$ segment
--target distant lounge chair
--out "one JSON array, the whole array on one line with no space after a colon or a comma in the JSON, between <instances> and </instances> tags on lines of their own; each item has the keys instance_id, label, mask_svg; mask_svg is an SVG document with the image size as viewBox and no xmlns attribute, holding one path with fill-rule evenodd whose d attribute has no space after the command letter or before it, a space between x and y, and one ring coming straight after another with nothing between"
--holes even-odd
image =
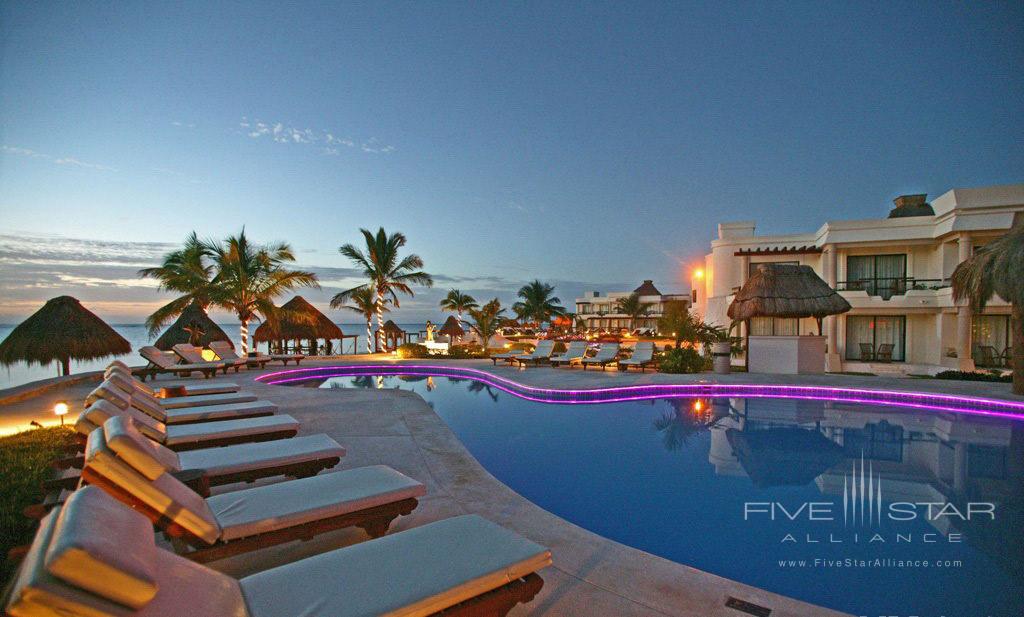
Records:
<instances>
[{"instance_id":1,"label":"distant lounge chair","mask_svg":"<svg viewBox=\"0 0 1024 617\"><path fill-rule=\"evenodd\" d=\"M316 614L343 617L370 615L471 615L504 616L519 603L531 601L544 584L537 572L551 564L551 551L476 515L465 515L438 521L395 534L302 559L237 579L157 547L150 523L143 514L127 508L98 487L88 486L76 491L62 508L44 517L5 598L7 615L123 615L211 617L273 617Z\"/></svg>"},{"instance_id":2,"label":"distant lounge chair","mask_svg":"<svg viewBox=\"0 0 1024 617\"><path fill-rule=\"evenodd\" d=\"M587 349L587 343L584 341L571 341L563 354L551 357L550 362L552 366L558 366L565 364L570 366L574 363L580 363L584 357Z\"/></svg>"},{"instance_id":3,"label":"distant lounge chair","mask_svg":"<svg viewBox=\"0 0 1024 617\"><path fill-rule=\"evenodd\" d=\"M289 361L293 361L298 365L306 356L300 353L294 354L272 354L268 355L257 352L256 357L243 357L238 355L231 344L226 341L214 341L209 344L210 349L214 351L220 358L227 360L238 359L246 361L252 364L259 364L260 368L264 368L267 363L274 361L282 361L285 366Z\"/></svg>"},{"instance_id":4,"label":"distant lounge chair","mask_svg":"<svg viewBox=\"0 0 1024 617\"><path fill-rule=\"evenodd\" d=\"M131 407L148 415L157 421L167 424L181 424L267 416L277 413L278 408L274 403L267 401L256 401L254 396L243 397L240 402L227 401L205 405L168 407L160 403L161 399L147 398L140 393L128 394L114 385L107 379L89 393L84 402L88 406L101 399L122 409ZM210 395L204 398L208 400L224 395Z\"/></svg>"},{"instance_id":5,"label":"distant lounge chair","mask_svg":"<svg viewBox=\"0 0 1024 617\"><path fill-rule=\"evenodd\" d=\"M498 361L502 360L507 362L510 364L514 361L517 356L521 354L521 350L514 350L509 352L497 354L493 354L489 356L492 361L492 365L496 365Z\"/></svg>"},{"instance_id":6,"label":"distant lounge chair","mask_svg":"<svg viewBox=\"0 0 1024 617\"><path fill-rule=\"evenodd\" d=\"M887 343L883 344L880 344L875 354L875 361L888 363L893 361L892 355L893 357L894 345L892 344Z\"/></svg>"},{"instance_id":7,"label":"distant lounge chair","mask_svg":"<svg viewBox=\"0 0 1024 617\"><path fill-rule=\"evenodd\" d=\"M139 354L150 363L142 372L144 379L149 376L155 376L160 373L172 373L180 377L188 377L194 372L200 372L208 378L216 375L216 371L224 368L223 364L205 361L198 363L182 363L177 355L172 352L165 352L153 346L146 346L139 349Z\"/></svg>"},{"instance_id":8,"label":"distant lounge chair","mask_svg":"<svg viewBox=\"0 0 1024 617\"><path fill-rule=\"evenodd\" d=\"M205 361L201 353L201 349L189 344L177 344L172 347L172 351L180 357L183 361L188 363L197 364ZM236 374L242 366L245 366L245 360L240 358L235 360L229 360L221 359L212 362L221 365L225 374L229 368L234 368Z\"/></svg>"},{"instance_id":9,"label":"distant lounge chair","mask_svg":"<svg viewBox=\"0 0 1024 617\"><path fill-rule=\"evenodd\" d=\"M356 468L218 494L204 499L160 466L154 466L139 457L120 458L106 442L105 427L90 435L82 475L83 481L102 488L113 497L145 515L169 536L180 540L190 548L178 546L178 552L195 561L211 561L299 539L307 539L332 530L355 526L362 528L372 537L384 536L393 519L412 512L426 491L424 485L387 466L379 465Z\"/></svg>"},{"instance_id":10,"label":"distant lounge chair","mask_svg":"<svg viewBox=\"0 0 1024 617\"><path fill-rule=\"evenodd\" d=\"M177 452L243 443L270 441L295 437L300 424L295 418L286 414L188 424L167 425L132 407L123 409L105 400L98 400L85 409L76 422L75 429L80 435L87 436L111 417L118 416L130 417L145 436Z\"/></svg>"},{"instance_id":11,"label":"distant lounge chair","mask_svg":"<svg viewBox=\"0 0 1024 617\"><path fill-rule=\"evenodd\" d=\"M859 343L860 351L860 360L868 362L875 360L874 346L870 343L865 343L861 342L863 343Z\"/></svg>"},{"instance_id":12,"label":"distant lounge chair","mask_svg":"<svg viewBox=\"0 0 1024 617\"><path fill-rule=\"evenodd\" d=\"M519 363L520 365L524 365L529 362L536 365L542 362L548 362L553 354L555 344L554 340L545 339L540 340L532 353L515 355L514 361Z\"/></svg>"},{"instance_id":13,"label":"distant lounge chair","mask_svg":"<svg viewBox=\"0 0 1024 617\"><path fill-rule=\"evenodd\" d=\"M104 371L104 378L109 378L112 374L117 374L125 378L132 388L150 395L163 398L163 390L181 390L183 394L167 398L176 398L238 392L239 387L236 383L222 381L208 382L176 381L161 381L158 385L160 389L155 389L144 382L136 379L130 369L113 364Z\"/></svg>"},{"instance_id":14,"label":"distant lounge chair","mask_svg":"<svg viewBox=\"0 0 1024 617\"><path fill-rule=\"evenodd\" d=\"M620 347L620 343L603 343L595 356L590 358L584 358L582 361L584 371L588 365L595 365L599 366L603 369L609 364L616 363Z\"/></svg>"},{"instance_id":15,"label":"distant lounge chair","mask_svg":"<svg viewBox=\"0 0 1024 617\"><path fill-rule=\"evenodd\" d=\"M643 373L647 366L653 363L654 342L637 342L629 359L618 360L618 369L625 372L630 367L639 367Z\"/></svg>"}]
</instances>

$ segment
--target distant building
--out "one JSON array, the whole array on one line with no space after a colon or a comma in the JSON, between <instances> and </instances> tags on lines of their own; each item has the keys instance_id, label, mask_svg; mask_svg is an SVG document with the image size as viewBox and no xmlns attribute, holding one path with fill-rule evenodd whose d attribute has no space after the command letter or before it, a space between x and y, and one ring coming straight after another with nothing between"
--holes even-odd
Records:
<instances>
[{"instance_id":1,"label":"distant building","mask_svg":"<svg viewBox=\"0 0 1024 617\"><path fill-rule=\"evenodd\" d=\"M907 373L1006 366L1010 347L1010 305L996 296L981 314L975 314L967 304L953 302L950 277L957 265L970 257L975 249L1007 232L1017 216L1024 215L1024 184L952 190L927 203L925 195L901 195L886 218L828 221L809 233L767 236L755 235L755 222L720 223L700 276L693 281L695 313L711 324L730 325L726 313L735 293L760 264L808 264L852 305L851 312L825 319L824 328L828 346L827 371L854 370ZM758 318L751 321L751 335L783 336L818 334L814 320Z\"/></svg>"},{"instance_id":2,"label":"distant building","mask_svg":"<svg viewBox=\"0 0 1024 617\"><path fill-rule=\"evenodd\" d=\"M672 303L681 303L688 308L690 304L690 296L683 294L662 294L655 286L652 280L646 280L633 291L611 292L604 295L596 291L586 291L583 298L575 299L577 317L584 319L587 329L611 331L628 328L656 328L657 322L664 312L666 307ZM648 315L637 319L635 324L631 324L630 316L617 312L617 304L620 299L628 297L634 293L638 293L642 302L651 304Z\"/></svg>"}]
</instances>

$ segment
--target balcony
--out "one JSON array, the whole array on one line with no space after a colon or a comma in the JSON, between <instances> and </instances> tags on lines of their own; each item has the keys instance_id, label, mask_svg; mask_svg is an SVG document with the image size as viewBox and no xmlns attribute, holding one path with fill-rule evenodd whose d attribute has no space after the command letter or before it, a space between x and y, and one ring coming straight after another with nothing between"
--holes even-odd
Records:
<instances>
[{"instance_id":1,"label":"balcony","mask_svg":"<svg viewBox=\"0 0 1024 617\"><path fill-rule=\"evenodd\" d=\"M846 291L862 291L871 297L880 297L884 302L893 297L906 295L909 290L918 291L938 290L950 287L950 279L925 279L909 277L900 278L882 278L862 279L851 281L841 281L837 283L836 290L841 292Z\"/></svg>"}]
</instances>

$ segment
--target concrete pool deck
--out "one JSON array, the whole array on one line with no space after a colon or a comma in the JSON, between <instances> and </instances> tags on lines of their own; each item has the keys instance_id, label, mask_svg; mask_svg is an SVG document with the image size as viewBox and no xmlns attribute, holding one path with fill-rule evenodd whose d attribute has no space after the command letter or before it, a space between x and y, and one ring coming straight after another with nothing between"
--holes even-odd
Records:
<instances>
[{"instance_id":1,"label":"concrete pool deck","mask_svg":"<svg viewBox=\"0 0 1024 617\"><path fill-rule=\"evenodd\" d=\"M397 521L391 529L397 531L459 514L475 513L506 526L552 549L555 565L543 571L545 587L532 603L515 608L512 615L657 615L742 617L746 614L724 606L729 596L773 609L771 616L825 616L841 614L706 573L617 543L587 531L536 506L492 477L469 453L438 415L416 393L392 390L341 390L272 386L252 380L266 371L245 371L223 378L278 404L282 413L290 413L302 422L302 434L326 432L349 449L338 469L385 463L427 484L428 494L414 513ZM487 361L444 361L438 365L478 368L531 386L576 389L650 383L680 383L699 379L727 383L784 383L910 390L1022 400L1010 394L1008 384L997 384L833 375L800 377L745 374L695 376L587 371L566 369L493 367ZM294 543L215 563L216 568L240 576L318 552L366 540L359 530L341 530L304 543ZM21 400L0 404L0 423L26 424L31 420L52 422L53 403L64 399L72 405L71 422L95 382L87 381L45 390L31 397L21 390ZM359 363L383 359L365 357L312 363L308 366Z\"/></svg>"}]
</instances>

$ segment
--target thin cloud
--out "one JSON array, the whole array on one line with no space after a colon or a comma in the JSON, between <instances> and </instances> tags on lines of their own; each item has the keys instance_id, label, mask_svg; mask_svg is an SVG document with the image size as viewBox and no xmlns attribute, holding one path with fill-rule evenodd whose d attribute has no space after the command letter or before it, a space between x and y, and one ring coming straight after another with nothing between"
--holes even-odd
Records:
<instances>
[{"instance_id":1,"label":"thin cloud","mask_svg":"<svg viewBox=\"0 0 1024 617\"><path fill-rule=\"evenodd\" d=\"M269 140L277 143L286 144L317 145L322 154L335 157L344 149L351 149L373 154L386 154L395 151L395 146L384 143L375 136L359 142L351 137L341 137L332 132L316 130L309 128L288 125L281 122L269 122L249 119L243 117L238 126L242 134L257 140Z\"/></svg>"},{"instance_id":2,"label":"thin cloud","mask_svg":"<svg viewBox=\"0 0 1024 617\"><path fill-rule=\"evenodd\" d=\"M15 155L31 158L47 160L59 165L70 166L96 170L116 172L118 170L110 166L88 162L82 160L71 156L66 156L58 157L33 150L16 146L4 145L0 147L3 152Z\"/></svg>"}]
</instances>

